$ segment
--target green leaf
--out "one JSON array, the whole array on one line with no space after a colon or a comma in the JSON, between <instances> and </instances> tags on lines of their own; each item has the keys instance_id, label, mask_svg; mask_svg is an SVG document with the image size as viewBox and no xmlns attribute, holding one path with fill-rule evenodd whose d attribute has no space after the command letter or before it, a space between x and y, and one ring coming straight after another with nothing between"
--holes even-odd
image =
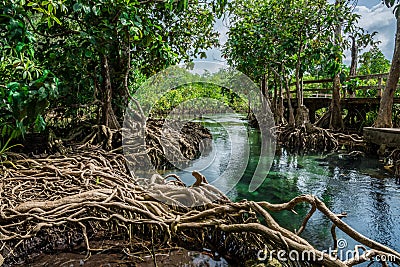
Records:
<instances>
[{"instance_id":1,"label":"green leaf","mask_svg":"<svg viewBox=\"0 0 400 267\"><path fill-rule=\"evenodd\" d=\"M91 10L90 6L83 5L82 7L85 14L86 13L87 14L91 12Z\"/></svg>"},{"instance_id":2,"label":"green leaf","mask_svg":"<svg viewBox=\"0 0 400 267\"><path fill-rule=\"evenodd\" d=\"M47 14L46 10L42 9L44 8L38 7L37 8L33 8L36 10L40 12L41 13Z\"/></svg>"},{"instance_id":3,"label":"green leaf","mask_svg":"<svg viewBox=\"0 0 400 267\"><path fill-rule=\"evenodd\" d=\"M2 129L1 136L4 137L7 135L9 134L7 134L8 132L8 125L4 125Z\"/></svg>"},{"instance_id":4,"label":"green leaf","mask_svg":"<svg viewBox=\"0 0 400 267\"><path fill-rule=\"evenodd\" d=\"M56 21L59 25L63 24L61 22L57 17L53 16L52 17L54 21Z\"/></svg>"},{"instance_id":5,"label":"green leaf","mask_svg":"<svg viewBox=\"0 0 400 267\"><path fill-rule=\"evenodd\" d=\"M81 3L78 2L73 5L73 10L76 12L81 10L83 6Z\"/></svg>"},{"instance_id":6,"label":"green leaf","mask_svg":"<svg viewBox=\"0 0 400 267\"><path fill-rule=\"evenodd\" d=\"M38 90L39 98L38 100L40 101L46 99L48 95L45 88L43 87L42 87Z\"/></svg>"},{"instance_id":7,"label":"green leaf","mask_svg":"<svg viewBox=\"0 0 400 267\"><path fill-rule=\"evenodd\" d=\"M45 130L46 126L46 124L42 116L43 115L38 115L36 118L34 125L34 130L37 132L41 132Z\"/></svg>"},{"instance_id":8,"label":"green leaf","mask_svg":"<svg viewBox=\"0 0 400 267\"><path fill-rule=\"evenodd\" d=\"M92 11L97 17L100 13L100 8L97 6L93 6L92 9Z\"/></svg>"},{"instance_id":9,"label":"green leaf","mask_svg":"<svg viewBox=\"0 0 400 267\"><path fill-rule=\"evenodd\" d=\"M400 18L400 9L398 4L394 9L393 12L394 12L397 19L399 20Z\"/></svg>"},{"instance_id":10,"label":"green leaf","mask_svg":"<svg viewBox=\"0 0 400 267\"><path fill-rule=\"evenodd\" d=\"M90 50L86 50L85 52L85 56L89 58L93 57L92 56L92 52Z\"/></svg>"},{"instance_id":11,"label":"green leaf","mask_svg":"<svg viewBox=\"0 0 400 267\"><path fill-rule=\"evenodd\" d=\"M11 90L14 91L18 89L19 89L20 85L18 82L11 82L7 84L6 87Z\"/></svg>"},{"instance_id":12,"label":"green leaf","mask_svg":"<svg viewBox=\"0 0 400 267\"><path fill-rule=\"evenodd\" d=\"M385 3L388 8L392 7L394 5L395 1L396 0L384 0Z\"/></svg>"},{"instance_id":13,"label":"green leaf","mask_svg":"<svg viewBox=\"0 0 400 267\"><path fill-rule=\"evenodd\" d=\"M17 43L15 50L16 49L17 52L21 52L25 46L25 43L19 42L18 41L18 45Z\"/></svg>"},{"instance_id":14,"label":"green leaf","mask_svg":"<svg viewBox=\"0 0 400 267\"><path fill-rule=\"evenodd\" d=\"M11 103L15 102L14 100L18 100L16 102L19 102L20 98L20 93L18 92L12 92L9 96L8 98L8 102Z\"/></svg>"}]
</instances>

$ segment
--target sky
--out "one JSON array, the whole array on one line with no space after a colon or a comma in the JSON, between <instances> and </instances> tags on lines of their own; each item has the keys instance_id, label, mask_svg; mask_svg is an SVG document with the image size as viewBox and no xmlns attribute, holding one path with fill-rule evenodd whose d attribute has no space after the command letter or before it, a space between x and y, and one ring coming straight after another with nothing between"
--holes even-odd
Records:
<instances>
[{"instance_id":1,"label":"sky","mask_svg":"<svg viewBox=\"0 0 400 267\"><path fill-rule=\"evenodd\" d=\"M371 33L375 31L379 33L375 34L375 39L382 42L378 45L387 59L391 60L393 55L396 26L396 22L395 17L391 9L382 4L381 0L358 0L357 5L354 9L354 12L361 15L358 25ZM226 61L221 57L221 48L226 41L228 29L226 21L218 20L216 21L215 28L220 34L220 41L221 47L209 49L207 52L207 61L224 62ZM345 65L350 63L350 55L348 51L344 60ZM334 0L329 0L329 2L334 2Z\"/></svg>"},{"instance_id":2,"label":"sky","mask_svg":"<svg viewBox=\"0 0 400 267\"><path fill-rule=\"evenodd\" d=\"M370 32L378 31L375 39L382 42L378 45L388 60L389 58L391 61L394 49L394 44L396 28L396 20L394 15L392 9L387 8L380 0L359 0L358 4L355 8L354 12L362 16L359 21L359 26Z\"/></svg>"}]
</instances>

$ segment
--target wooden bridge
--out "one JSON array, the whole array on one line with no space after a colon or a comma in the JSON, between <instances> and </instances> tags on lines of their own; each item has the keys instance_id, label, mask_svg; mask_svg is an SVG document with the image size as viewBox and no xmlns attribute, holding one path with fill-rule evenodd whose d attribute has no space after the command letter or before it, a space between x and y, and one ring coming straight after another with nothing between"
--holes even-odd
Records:
<instances>
[{"instance_id":1,"label":"wooden bridge","mask_svg":"<svg viewBox=\"0 0 400 267\"><path fill-rule=\"evenodd\" d=\"M380 99L387 79L388 73L384 73L382 74L363 75L355 76L351 76L346 79L347 85L342 85L341 94L341 108L346 115L344 120L348 128L360 130L368 112L379 109ZM319 80L307 80L303 81L303 89L304 95L303 104L309 109L311 122L315 122L317 118L316 115L317 110L324 108L329 108L332 98L333 79L321 79ZM295 90L290 90L292 107L296 110L298 103ZM287 109L288 105L287 98L284 98L284 105L286 108L286 115L288 115ZM394 104L400 104L400 98L394 98ZM292 89L295 84L291 84ZM351 94L348 92L350 91L354 92Z\"/></svg>"},{"instance_id":2,"label":"wooden bridge","mask_svg":"<svg viewBox=\"0 0 400 267\"><path fill-rule=\"evenodd\" d=\"M340 104L341 102L341 108L347 110L352 109L356 111L361 115L364 116L368 111L375 110L379 107L380 102L380 98L372 98L359 97L355 98L342 98ZM331 97L307 97L309 98L304 98L303 102L305 106L309 109L310 113L310 118L311 122L315 122L316 117L315 115L316 111L322 108L328 108L330 105L332 100ZM291 99L292 106L296 109L298 104L297 99ZM400 104L400 98L394 98L394 104ZM285 99L284 105L287 106L287 99Z\"/></svg>"}]
</instances>

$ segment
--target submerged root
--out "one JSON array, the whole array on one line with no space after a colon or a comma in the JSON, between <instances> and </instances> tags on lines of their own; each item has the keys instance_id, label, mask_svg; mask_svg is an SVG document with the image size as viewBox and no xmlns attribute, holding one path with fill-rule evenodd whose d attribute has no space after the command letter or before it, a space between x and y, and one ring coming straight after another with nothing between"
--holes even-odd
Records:
<instances>
[{"instance_id":1,"label":"submerged root","mask_svg":"<svg viewBox=\"0 0 400 267\"><path fill-rule=\"evenodd\" d=\"M243 201L236 203L232 202L218 190L210 185L202 174L194 171L193 186L186 186L178 176L161 177L157 174L143 182L137 177L129 175L122 155L91 147L90 149L76 148L62 156L32 159L17 159L13 161L14 166L1 171L0 190L1 194L0 205L0 251L6 266L25 259L27 255L41 251L52 250L75 250L85 248L87 253L112 250L128 251L132 253L137 249L147 247L154 251L154 247L179 245L191 249L200 250L206 248L221 255L231 262L242 265L247 259L257 263L261 251L267 254L273 250L298 251L299 255L305 251L311 252L317 257L297 262L280 262L283 266L299 264L304 265L314 264L328 266L352 266L368 260L370 256L384 255L393 262L400 264L400 253L365 237L345 223L339 215L333 214L317 196L303 195L283 204L273 204L266 202ZM306 240L299 236L306 226L309 219L317 211L321 212L338 228L360 243L365 249L362 257L344 262L322 251L317 250ZM280 226L271 216L270 212L293 211L296 205L309 204L311 208L298 231L293 232ZM110 246L107 239L121 240L118 246Z\"/></svg>"}]
</instances>

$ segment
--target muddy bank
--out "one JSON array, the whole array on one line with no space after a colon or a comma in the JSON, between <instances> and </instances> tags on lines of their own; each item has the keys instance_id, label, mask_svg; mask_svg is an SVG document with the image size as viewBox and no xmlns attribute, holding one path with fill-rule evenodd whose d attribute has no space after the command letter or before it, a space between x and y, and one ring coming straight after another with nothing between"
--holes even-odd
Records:
<instances>
[{"instance_id":1,"label":"muddy bank","mask_svg":"<svg viewBox=\"0 0 400 267\"><path fill-rule=\"evenodd\" d=\"M211 266L217 267L228 266L227 262L223 260L213 260L209 255L202 253L188 250L181 248L170 248L156 251L154 256L149 253L135 253L137 254L119 253L95 254L88 258L84 255L75 253L42 254L31 261L19 266L40 267L97 267L101 266L108 267L122 267L141 266L145 267L156 266L163 266L167 267L184 266L188 267Z\"/></svg>"}]
</instances>

